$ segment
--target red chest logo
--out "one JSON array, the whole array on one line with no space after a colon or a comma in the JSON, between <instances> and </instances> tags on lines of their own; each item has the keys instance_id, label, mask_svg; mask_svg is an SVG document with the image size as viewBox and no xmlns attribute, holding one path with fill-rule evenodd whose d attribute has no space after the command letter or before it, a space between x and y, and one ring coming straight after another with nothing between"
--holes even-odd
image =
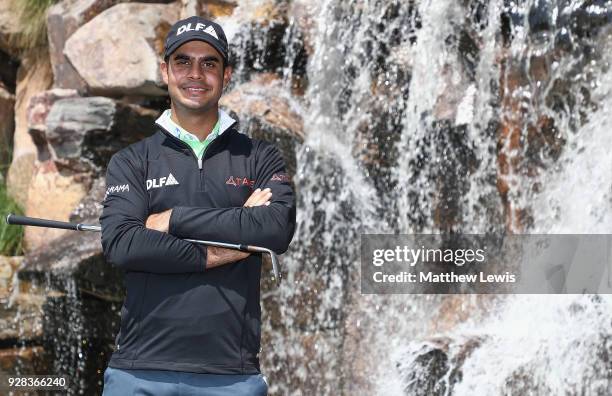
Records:
<instances>
[{"instance_id":1,"label":"red chest logo","mask_svg":"<svg viewBox=\"0 0 612 396\"><path fill-rule=\"evenodd\" d=\"M247 186L251 188L252 188L255 182L254 180L249 180L248 178L244 177L240 177L230 176L226 181L226 185L232 185L237 187L242 186Z\"/></svg>"}]
</instances>

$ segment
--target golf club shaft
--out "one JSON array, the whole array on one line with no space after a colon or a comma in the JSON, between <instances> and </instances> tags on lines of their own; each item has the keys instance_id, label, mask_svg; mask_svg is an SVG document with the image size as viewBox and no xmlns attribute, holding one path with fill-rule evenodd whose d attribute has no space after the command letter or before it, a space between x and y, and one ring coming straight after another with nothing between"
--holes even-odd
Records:
<instances>
[{"instance_id":1,"label":"golf club shaft","mask_svg":"<svg viewBox=\"0 0 612 396\"><path fill-rule=\"evenodd\" d=\"M9 214L6 217L6 223L12 225L19 225L40 227L64 229L78 231L84 231L101 232L101 226L66 222ZM278 267L278 260L275 253L269 249L250 245L237 244L191 239L184 239L186 241L198 244L217 247L257 253L265 253L270 254L276 283L280 285L280 273Z\"/></svg>"},{"instance_id":2,"label":"golf club shaft","mask_svg":"<svg viewBox=\"0 0 612 396\"><path fill-rule=\"evenodd\" d=\"M96 226L77 223L72 223L52 220L35 218L10 214L8 214L6 218L6 223L12 225L20 225L53 228L81 231L89 231L100 232L101 230L100 226Z\"/></svg>"}]
</instances>

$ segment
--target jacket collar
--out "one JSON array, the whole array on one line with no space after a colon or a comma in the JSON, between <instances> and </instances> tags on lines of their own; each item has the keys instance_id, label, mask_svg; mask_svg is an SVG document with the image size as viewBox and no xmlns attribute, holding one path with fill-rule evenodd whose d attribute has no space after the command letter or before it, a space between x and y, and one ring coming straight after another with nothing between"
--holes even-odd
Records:
<instances>
[{"instance_id":1,"label":"jacket collar","mask_svg":"<svg viewBox=\"0 0 612 396\"><path fill-rule=\"evenodd\" d=\"M171 118L171 110L167 109L157 118L156 123L164 129L175 137L180 138L179 131L180 133L192 136L196 139L199 139L189 132L185 130L179 125L174 122ZM218 109L218 118L219 130L216 136L220 136L223 132L231 127L237 121L231 117L231 116L221 109Z\"/></svg>"}]
</instances>

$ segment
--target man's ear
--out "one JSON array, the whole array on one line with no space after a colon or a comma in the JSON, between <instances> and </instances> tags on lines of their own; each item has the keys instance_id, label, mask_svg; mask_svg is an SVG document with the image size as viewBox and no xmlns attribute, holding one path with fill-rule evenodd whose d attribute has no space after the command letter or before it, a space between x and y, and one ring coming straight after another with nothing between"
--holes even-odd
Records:
<instances>
[{"instance_id":1,"label":"man's ear","mask_svg":"<svg viewBox=\"0 0 612 396\"><path fill-rule=\"evenodd\" d=\"M164 61L163 60L160 64L160 69L162 78L165 84L168 85L168 64Z\"/></svg>"},{"instance_id":2,"label":"man's ear","mask_svg":"<svg viewBox=\"0 0 612 396\"><path fill-rule=\"evenodd\" d=\"M224 89L229 85L231 78L233 70L233 68L232 67L228 65L229 66L225 66L224 70L223 83L223 89Z\"/></svg>"}]
</instances>

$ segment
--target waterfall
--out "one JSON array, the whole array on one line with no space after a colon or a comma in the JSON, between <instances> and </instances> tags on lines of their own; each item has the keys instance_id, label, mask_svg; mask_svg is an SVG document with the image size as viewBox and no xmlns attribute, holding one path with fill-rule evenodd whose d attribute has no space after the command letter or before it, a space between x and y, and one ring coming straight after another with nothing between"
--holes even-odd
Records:
<instances>
[{"instance_id":1,"label":"waterfall","mask_svg":"<svg viewBox=\"0 0 612 396\"><path fill-rule=\"evenodd\" d=\"M288 98L297 76L307 83L303 96L292 97L303 118L306 140L298 149L295 182L298 199L298 228L290 250L282 259L286 275L282 288L265 293L262 364L273 394L489 395L500 394L610 394L612 379L605 366L610 364L612 299L606 295L511 295L505 296L361 295L359 285L360 235L364 233L608 233L612 214L612 147L610 44L611 3L601 0L460 0L325 0L317 3L298 0L286 3L289 19L278 54L266 55L270 31L250 36L240 29L240 16L265 3L241 1L232 16L220 22L237 45L238 63L235 83L248 81L253 69L265 71L270 57L277 56ZM306 66L299 63L302 48L310 48Z\"/></svg>"}]
</instances>

